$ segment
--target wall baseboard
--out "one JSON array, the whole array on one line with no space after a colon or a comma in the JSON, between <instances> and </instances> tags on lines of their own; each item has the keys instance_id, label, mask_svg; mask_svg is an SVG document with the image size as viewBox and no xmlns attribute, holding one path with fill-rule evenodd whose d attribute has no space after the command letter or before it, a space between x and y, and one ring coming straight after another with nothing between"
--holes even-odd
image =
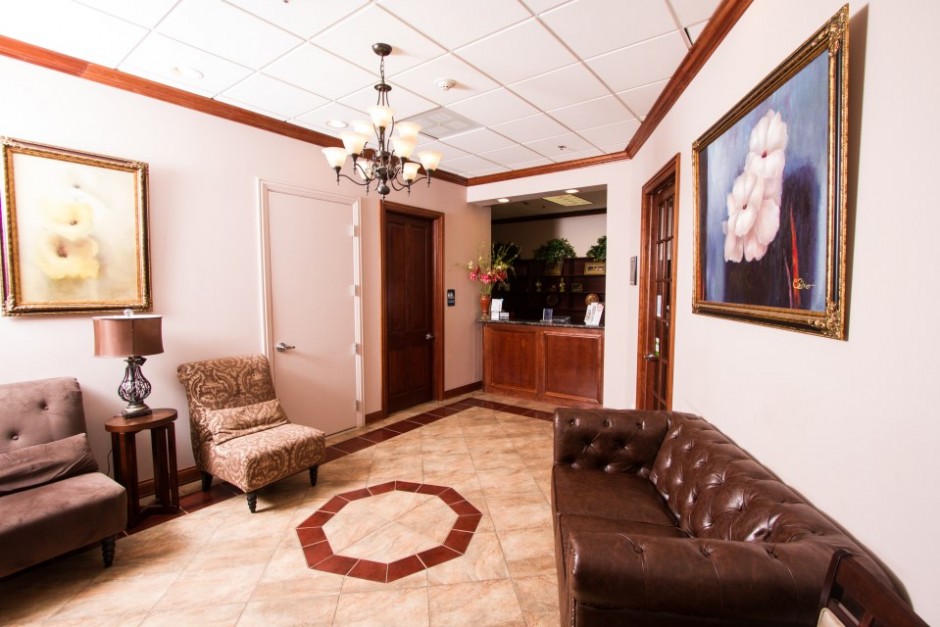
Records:
<instances>
[{"instance_id":1,"label":"wall baseboard","mask_svg":"<svg viewBox=\"0 0 940 627\"><path fill-rule=\"evenodd\" d=\"M483 385L481 380L480 381L449 390L446 390L444 395L445 399L449 399L476 391L482 390Z\"/></svg>"},{"instance_id":2,"label":"wall baseboard","mask_svg":"<svg viewBox=\"0 0 940 627\"><path fill-rule=\"evenodd\" d=\"M365 424L368 425L379 421L387 417L386 413L383 409L378 411L369 413L365 415Z\"/></svg>"},{"instance_id":3,"label":"wall baseboard","mask_svg":"<svg viewBox=\"0 0 940 627\"><path fill-rule=\"evenodd\" d=\"M177 471L178 483L180 486L197 481L201 480L201 472L194 466L184 468ZM154 479L149 479L139 482L138 488L140 497L151 496L155 494Z\"/></svg>"}]
</instances>

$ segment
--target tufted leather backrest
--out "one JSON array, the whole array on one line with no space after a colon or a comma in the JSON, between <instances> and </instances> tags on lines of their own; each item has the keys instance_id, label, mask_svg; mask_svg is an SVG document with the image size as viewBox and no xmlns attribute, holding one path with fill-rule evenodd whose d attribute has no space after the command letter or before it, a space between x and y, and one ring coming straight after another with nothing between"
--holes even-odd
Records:
<instances>
[{"instance_id":1,"label":"tufted leather backrest","mask_svg":"<svg viewBox=\"0 0 940 627\"><path fill-rule=\"evenodd\" d=\"M647 478L668 426L667 412L625 410L621 411L606 409L598 410L565 408L555 411L554 459L558 462L579 469L602 470L615 473L632 473ZM624 426L624 421L617 421L617 428L611 418L614 413L632 418Z\"/></svg>"},{"instance_id":2,"label":"tufted leather backrest","mask_svg":"<svg viewBox=\"0 0 940 627\"><path fill-rule=\"evenodd\" d=\"M75 378L57 378L6 384L0 385L0 454L27 447L50 442L85 432L86 428L80 387Z\"/></svg>"},{"instance_id":3,"label":"tufted leather backrest","mask_svg":"<svg viewBox=\"0 0 940 627\"><path fill-rule=\"evenodd\" d=\"M191 435L194 454L198 462L202 459L202 449L211 444L212 436L206 421L206 411L247 406L276 398L267 357L256 355L221 358L187 363L178 366L177 374L186 391L189 406Z\"/></svg>"},{"instance_id":4,"label":"tufted leather backrest","mask_svg":"<svg viewBox=\"0 0 940 627\"><path fill-rule=\"evenodd\" d=\"M669 427L650 474L650 479L677 518L679 526L694 537L745 541L788 542L810 535L843 534L831 522L803 500L800 496L713 426L699 417L686 414L671 414Z\"/></svg>"}]
</instances>

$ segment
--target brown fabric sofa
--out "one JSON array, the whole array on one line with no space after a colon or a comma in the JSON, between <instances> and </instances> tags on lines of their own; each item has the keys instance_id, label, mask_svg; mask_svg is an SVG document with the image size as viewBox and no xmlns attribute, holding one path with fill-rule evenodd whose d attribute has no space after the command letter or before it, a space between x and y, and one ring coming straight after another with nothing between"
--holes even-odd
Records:
<instances>
[{"instance_id":1,"label":"brown fabric sofa","mask_svg":"<svg viewBox=\"0 0 940 627\"><path fill-rule=\"evenodd\" d=\"M4 576L75 549L101 541L105 566L110 566L113 560L115 536L126 528L126 490L106 475L97 471L98 466L88 446L81 391L78 382L70 377L0 385L0 548L0 577Z\"/></svg>"},{"instance_id":2,"label":"brown fabric sofa","mask_svg":"<svg viewBox=\"0 0 940 627\"><path fill-rule=\"evenodd\" d=\"M555 411L552 489L561 625L718 626L815 625L831 556L839 548L856 555L862 565L891 586L889 576L847 533L701 417L675 412L564 408Z\"/></svg>"}]
</instances>

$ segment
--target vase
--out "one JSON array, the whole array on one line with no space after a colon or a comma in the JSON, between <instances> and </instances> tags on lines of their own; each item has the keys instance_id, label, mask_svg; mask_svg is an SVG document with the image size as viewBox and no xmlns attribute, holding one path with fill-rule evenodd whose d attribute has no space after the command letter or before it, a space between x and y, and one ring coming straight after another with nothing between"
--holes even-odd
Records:
<instances>
[{"instance_id":1,"label":"vase","mask_svg":"<svg viewBox=\"0 0 940 627\"><path fill-rule=\"evenodd\" d=\"M487 294L481 294L480 299L481 319L488 320L490 317L490 311L492 299L491 295Z\"/></svg>"}]
</instances>

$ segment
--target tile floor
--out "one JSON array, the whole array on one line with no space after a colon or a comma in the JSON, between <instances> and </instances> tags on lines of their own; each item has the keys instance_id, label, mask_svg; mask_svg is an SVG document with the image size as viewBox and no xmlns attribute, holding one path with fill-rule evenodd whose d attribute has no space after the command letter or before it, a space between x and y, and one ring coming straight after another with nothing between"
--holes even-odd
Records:
<instances>
[{"instance_id":1,"label":"tile floor","mask_svg":"<svg viewBox=\"0 0 940 627\"><path fill-rule=\"evenodd\" d=\"M558 609L549 492L552 451L551 405L474 393L459 400L417 407L369 427L328 440L328 462L321 466L316 488L303 472L259 492L257 514L249 514L244 498L223 484L204 495L195 483L181 500L185 515L152 518L118 542L114 567L103 570L97 547L0 580L0 625L407 625L558 625ZM343 556L344 568L319 568L324 556L310 548L327 538L332 558Z\"/></svg>"}]
</instances>

